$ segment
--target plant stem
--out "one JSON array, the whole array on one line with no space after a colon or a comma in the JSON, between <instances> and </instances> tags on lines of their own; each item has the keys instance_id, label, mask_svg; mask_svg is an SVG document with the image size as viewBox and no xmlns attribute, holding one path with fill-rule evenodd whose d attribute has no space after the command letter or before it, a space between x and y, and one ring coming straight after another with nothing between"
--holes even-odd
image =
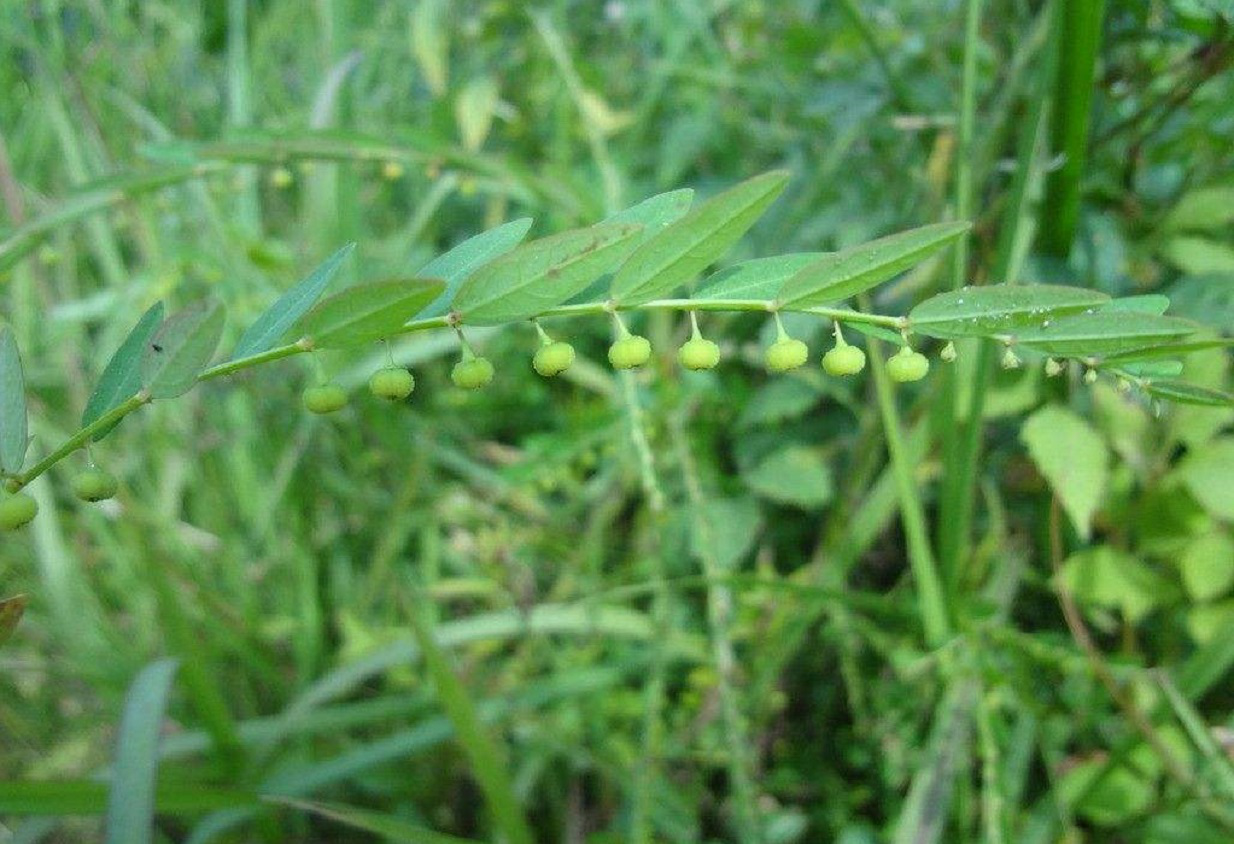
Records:
<instances>
[{"instance_id":1,"label":"plant stem","mask_svg":"<svg viewBox=\"0 0 1234 844\"><path fill-rule=\"evenodd\" d=\"M33 466L30 470L13 478L17 483L18 488L24 487L60 461L86 445L95 434L108 428L147 403L151 400L148 393L143 390L138 393L74 434L59 447Z\"/></svg>"}]
</instances>

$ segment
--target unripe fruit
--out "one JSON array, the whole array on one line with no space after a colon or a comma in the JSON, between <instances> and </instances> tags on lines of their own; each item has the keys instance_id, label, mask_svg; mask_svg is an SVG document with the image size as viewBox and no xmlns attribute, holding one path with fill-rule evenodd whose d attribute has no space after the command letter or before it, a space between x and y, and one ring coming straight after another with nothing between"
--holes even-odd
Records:
<instances>
[{"instance_id":1,"label":"unripe fruit","mask_svg":"<svg viewBox=\"0 0 1234 844\"><path fill-rule=\"evenodd\" d=\"M903 347L900 352L890 358L887 362L887 371L892 380L901 383L913 382L923 379L929 370L929 361L923 354L914 351L907 347Z\"/></svg>"},{"instance_id":2,"label":"unripe fruit","mask_svg":"<svg viewBox=\"0 0 1234 844\"><path fill-rule=\"evenodd\" d=\"M482 388L490 383L494 376L494 368L491 362L485 358L479 357L462 360L455 364L452 370L451 377L455 385L463 389L473 390Z\"/></svg>"},{"instance_id":3,"label":"unripe fruit","mask_svg":"<svg viewBox=\"0 0 1234 844\"><path fill-rule=\"evenodd\" d=\"M613 367L620 369L630 369L639 367L647 363L651 355L651 347L649 341L644 337L636 335L629 335L613 343L608 350L608 358Z\"/></svg>"},{"instance_id":4,"label":"unripe fruit","mask_svg":"<svg viewBox=\"0 0 1234 844\"><path fill-rule=\"evenodd\" d=\"M767 348L765 355L765 365L769 371L779 373L795 369L803 365L808 358L808 347L804 342L796 339L784 338L777 341Z\"/></svg>"},{"instance_id":5,"label":"unripe fruit","mask_svg":"<svg viewBox=\"0 0 1234 844\"><path fill-rule=\"evenodd\" d=\"M290 186L293 181L293 177L290 171L285 167L278 167L271 172L269 177L271 185L278 189L284 189Z\"/></svg>"},{"instance_id":6,"label":"unripe fruit","mask_svg":"<svg viewBox=\"0 0 1234 844\"><path fill-rule=\"evenodd\" d=\"M568 369L575 360L575 350L569 343L558 341L553 341L540 346L533 358L532 364L537 373L545 377L553 377Z\"/></svg>"},{"instance_id":7,"label":"unripe fruit","mask_svg":"<svg viewBox=\"0 0 1234 844\"><path fill-rule=\"evenodd\" d=\"M1045 372L1048 377L1055 377L1059 375L1063 372L1063 365L1058 361L1052 358L1048 358L1045 364Z\"/></svg>"},{"instance_id":8,"label":"unripe fruit","mask_svg":"<svg viewBox=\"0 0 1234 844\"><path fill-rule=\"evenodd\" d=\"M414 390L415 380L411 372L399 367L389 367L376 371L369 380L369 389L374 396L391 401L398 401L407 398Z\"/></svg>"},{"instance_id":9,"label":"unripe fruit","mask_svg":"<svg viewBox=\"0 0 1234 844\"><path fill-rule=\"evenodd\" d=\"M949 341L940 352L940 359L946 363L951 363L955 361L958 355L954 342Z\"/></svg>"},{"instance_id":10,"label":"unripe fruit","mask_svg":"<svg viewBox=\"0 0 1234 844\"><path fill-rule=\"evenodd\" d=\"M382 166L381 170L383 178L390 181L395 181L401 178L405 173L404 167L399 161L386 161Z\"/></svg>"},{"instance_id":11,"label":"unripe fruit","mask_svg":"<svg viewBox=\"0 0 1234 844\"><path fill-rule=\"evenodd\" d=\"M114 475L104 470L96 468L92 468L81 472L72 479L71 486L74 495L82 501L95 502L106 500L114 497L118 489L118 482Z\"/></svg>"},{"instance_id":12,"label":"unripe fruit","mask_svg":"<svg viewBox=\"0 0 1234 844\"><path fill-rule=\"evenodd\" d=\"M829 374L835 376L848 376L857 374L864 369L866 362L865 353L858 347L846 344L836 346L827 352L822 359L823 369Z\"/></svg>"},{"instance_id":13,"label":"unripe fruit","mask_svg":"<svg viewBox=\"0 0 1234 844\"><path fill-rule=\"evenodd\" d=\"M10 531L18 529L26 525L38 514L38 503L31 497L23 493L16 493L0 501L0 531Z\"/></svg>"},{"instance_id":14,"label":"unripe fruit","mask_svg":"<svg viewBox=\"0 0 1234 844\"><path fill-rule=\"evenodd\" d=\"M1002 368L1007 370L1018 369L1021 365L1021 361L1011 347L1007 347L1001 359L1001 364Z\"/></svg>"},{"instance_id":15,"label":"unripe fruit","mask_svg":"<svg viewBox=\"0 0 1234 844\"><path fill-rule=\"evenodd\" d=\"M683 367L692 370L708 370L713 368L720 362L720 349L716 343L701 337L694 337L682 345L678 351L678 360Z\"/></svg>"},{"instance_id":16,"label":"unripe fruit","mask_svg":"<svg viewBox=\"0 0 1234 844\"><path fill-rule=\"evenodd\" d=\"M311 412L317 414L326 414L336 412L347 405L347 396L344 390L336 384L329 383L308 388L304 392L302 398L304 407Z\"/></svg>"},{"instance_id":17,"label":"unripe fruit","mask_svg":"<svg viewBox=\"0 0 1234 844\"><path fill-rule=\"evenodd\" d=\"M1089 367L1086 371L1083 377L1085 384L1094 384L1098 379L1098 375L1095 369Z\"/></svg>"}]
</instances>

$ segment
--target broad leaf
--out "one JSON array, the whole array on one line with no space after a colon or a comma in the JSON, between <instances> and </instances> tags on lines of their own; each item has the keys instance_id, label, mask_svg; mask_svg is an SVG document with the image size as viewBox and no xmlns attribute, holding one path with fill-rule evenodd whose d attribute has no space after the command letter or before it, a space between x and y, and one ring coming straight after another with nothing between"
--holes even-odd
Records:
<instances>
[{"instance_id":1,"label":"broad leaf","mask_svg":"<svg viewBox=\"0 0 1234 844\"><path fill-rule=\"evenodd\" d=\"M707 277L693 294L696 299L733 300L745 299L771 301L776 297L786 280L808 265L824 257L827 253L810 252L806 253L794 253L745 261Z\"/></svg>"},{"instance_id":2,"label":"broad leaf","mask_svg":"<svg viewBox=\"0 0 1234 844\"><path fill-rule=\"evenodd\" d=\"M1168 342L1193 333L1200 327L1192 322L1178 318L1135 312L1104 311L1077 314L1044 321L1039 325L1015 332L1016 339L1024 345L1048 354L1081 357L1110 355Z\"/></svg>"},{"instance_id":3,"label":"broad leaf","mask_svg":"<svg viewBox=\"0 0 1234 844\"><path fill-rule=\"evenodd\" d=\"M163 659L149 664L138 675L128 690L116 744L117 749L113 766L106 821L106 844L149 844L153 839L153 819L159 742L166 707L177 665L175 659Z\"/></svg>"},{"instance_id":4,"label":"broad leaf","mask_svg":"<svg viewBox=\"0 0 1234 844\"><path fill-rule=\"evenodd\" d=\"M495 324L525 319L561 304L584 289L601 274L610 270L628 254L642 226L620 223L602 223L588 228L572 230L526 244L479 269L462 284L453 307L469 324Z\"/></svg>"},{"instance_id":5,"label":"broad leaf","mask_svg":"<svg viewBox=\"0 0 1234 844\"><path fill-rule=\"evenodd\" d=\"M216 301L208 300L190 306L166 320L146 345L141 363L142 384L154 399L173 398L187 392L196 382L199 375L209 362L216 348L223 329L224 313L222 306Z\"/></svg>"},{"instance_id":6,"label":"broad leaf","mask_svg":"<svg viewBox=\"0 0 1234 844\"><path fill-rule=\"evenodd\" d=\"M1009 333L1013 330L1039 324L1045 320L1109 302L1107 294L1081 288L1049 285L999 285L967 287L938 294L924 301L911 310L908 316L913 329L924 335L946 339L968 337L985 337Z\"/></svg>"},{"instance_id":7,"label":"broad leaf","mask_svg":"<svg viewBox=\"0 0 1234 844\"><path fill-rule=\"evenodd\" d=\"M1092 517L1103 497L1108 477L1108 452L1104 440L1084 419L1065 407L1053 405L1041 408L1026 420L1021 431L1021 439L1027 447L1030 455L1058 498L1081 538L1086 539L1090 536Z\"/></svg>"},{"instance_id":8,"label":"broad leaf","mask_svg":"<svg viewBox=\"0 0 1234 844\"><path fill-rule=\"evenodd\" d=\"M620 211L607 218L604 222L638 224L643 226L642 239L646 239L680 218L688 212L693 200L694 190L687 188L658 194Z\"/></svg>"},{"instance_id":9,"label":"broad leaf","mask_svg":"<svg viewBox=\"0 0 1234 844\"><path fill-rule=\"evenodd\" d=\"M480 267L515 248L525 237L533 222L532 218L524 217L501 225L465 240L431 261L418 272L418 277L441 279L445 282L445 290L416 316L422 318L436 317L446 314L464 279Z\"/></svg>"},{"instance_id":10,"label":"broad leaf","mask_svg":"<svg viewBox=\"0 0 1234 844\"><path fill-rule=\"evenodd\" d=\"M82 428L87 426L137 393L142 385L142 359L148 344L163 322L165 309L161 300L147 310L114 353L106 365L95 388L88 400L81 421ZM112 425L94 435L94 441L100 440L116 426Z\"/></svg>"},{"instance_id":11,"label":"broad leaf","mask_svg":"<svg viewBox=\"0 0 1234 844\"><path fill-rule=\"evenodd\" d=\"M0 646L4 646L20 621L26 607L28 599L26 594L19 594L9 598L0 599Z\"/></svg>"},{"instance_id":12,"label":"broad leaf","mask_svg":"<svg viewBox=\"0 0 1234 844\"><path fill-rule=\"evenodd\" d=\"M775 452L766 458L745 475L745 481L754 492L773 501L806 509L819 508L835 495L831 469L819 451L802 445L789 445Z\"/></svg>"},{"instance_id":13,"label":"broad leaf","mask_svg":"<svg viewBox=\"0 0 1234 844\"><path fill-rule=\"evenodd\" d=\"M7 326L0 326L0 470L9 473L18 473L23 465L28 445L28 419L23 370L17 343L11 328Z\"/></svg>"},{"instance_id":14,"label":"broad leaf","mask_svg":"<svg viewBox=\"0 0 1234 844\"><path fill-rule=\"evenodd\" d=\"M1178 473L1185 485L1198 502L1212 515L1225 521L1234 521L1234 485L1230 482L1234 475L1234 436L1224 436L1217 438L1190 452L1180 465Z\"/></svg>"},{"instance_id":15,"label":"broad leaf","mask_svg":"<svg viewBox=\"0 0 1234 844\"><path fill-rule=\"evenodd\" d=\"M1181 404L1214 407L1234 407L1234 395L1221 391L1181 381L1165 379L1150 381L1146 388L1149 394L1155 397Z\"/></svg>"},{"instance_id":16,"label":"broad leaf","mask_svg":"<svg viewBox=\"0 0 1234 844\"><path fill-rule=\"evenodd\" d=\"M684 284L724 254L759 218L774 199L783 191L789 176L786 171L773 171L743 182L702 203L681 219L669 225L645 241L614 276L611 297L624 305L637 305L667 294Z\"/></svg>"},{"instance_id":17,"label":"broad leaf","mask_svg":"<svg viewBox=\"0 0 1234 844\"><path fill-rule=\"evenodd\" d=\"M959 238L971 227L969 222L947 222L916 228L829 254L801 270L786 281L777 298L783 308L789 310L801 310L841 301L866 291L910 268Z\"/></svg>"},{"instance_id":18,"label":"broad leaf","mask_svg":"<svg viewBox=\"0 0 1234 844\"><path fill-rule=\"evenodd\" d=\"M719 571L726 573L732 571L752 548L762 527L762 517L757 502L751 497L735 498L710 498L694 511L692 538L692 549L694 554Z\"/></svg>"},{"instance_id":19,"label":"broad leaf","mask_svg":"<svg viewBox=\"0 0 1234 844\"><path fill-rule=\"evenodd\" d=\"M410 318L441 293L444 286L442 281L421 279L391 279L354 286L324 299L298 321L288 336L307 337L319 348L342 348L368 343L394 335Z\"/></svg>"},{"instance_id":20,"label":"broad leaf","mask_svg":"<svg viewBox=\"0 0 1234 844\"><path fill-rule=\"evenodd\" d=\"M274 303L244 332L232 354L233 360L262 353L273 347L296 321L314 305L337 272L343 261L355 249L355 243L349 243L338 250L321 263L309 276L287 291Z\"/></svg>"}]
</instances>

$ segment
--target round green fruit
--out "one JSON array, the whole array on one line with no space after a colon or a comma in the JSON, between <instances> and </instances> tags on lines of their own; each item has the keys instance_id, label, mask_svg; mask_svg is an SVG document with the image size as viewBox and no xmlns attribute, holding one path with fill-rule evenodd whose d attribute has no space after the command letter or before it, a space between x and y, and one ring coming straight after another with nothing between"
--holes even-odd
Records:
<instances>
[{"instance_id":1,"label":"round green fruit","mask_svg":"<svg viewBox=\"0 0 1234 844\"><path fill-rule=\"evenodd\" d=\"M536 352L533 358L533 366L537 373L545 377L553 377L563 372L573 364L575 357L575 350L569 343L558 341L543 344Z\"/></svg>"},{"instance_id":2,"label":"round green fruit","mask_svg":"<svg viewBox=\"0 0 1234 844\"><path fill-rule=\"evenodd\" d=\"M790 371L803 365L808 358L808 347L804 342L796 339L786 338L777 341L767 348L765 355L765 364L769 371L778 373Z\"/></svg>"},{"instance_id":3,"label":"round green fruit","mask_svg":"<svg viewBox=\"0 0 1234 844\"><path fill-rule=\"evenodd\" d=\"M480 357L458 361L452 369L451 377L455 385L463 389L473 390L483 388L491 382L494 376L494 367L488 359Z\"/></svg>"},{"instance_id":4,"label":"round green fruit","mask_svg":"<svg viewBox=\"0 0 1234 844\"><path fill-rule=\"evenodd\" d=\"M391 401L399 401L405 399L413 392L415 385L414 376L408 370L398 367L389 367L376 371L369 380L369 389L374 396Z\"/></svg>"},{"instance_id":5,"label":"round green fruit","mask_svg":"<svg viewBox=\"0 0 1234 844\"><path fill-rule=\"evenodd\" d=\"M36 516L39 508L37 502L31 497L23 493L16 493L0 501L0 531L13 531L26 525Z\"/></svg>"},{"instance_id":6,"label":"round green fruit","mask_svg":"<svg viewBox=\"0 0 1234 844\"><path fill-rule=\"evenodd\" d=\"M317 414L329 414L340 410L347 405L347 394L338 384L329 383L308 388L304 392L302 398L304 406L308 411Z\"/></svg>"},{"instance_id":7,"label":"round green fruit","mask_svg":"<svg viewBox=\"0 0 1234 844\"><path fill-rule=\"evenodd\" d=\"M915 382L925 377L929 369L929 360L922 354L905 347L895 355L890 358L887 363L887 371L892 380L900 383Z\"/></svg>"},{"instance_id":8,"label":"round green fruit","mask_svg":"<svg viewBox=\"0 0 1234 844\"><path fill-rule=\"evenodd\" d=\"M822 367L829 374L835 376L848 376L858 374L865 368L866 358L864 351L857 346L847 345L838 345L829 350L822 359Z\"/></svg>"},{"instance_id":9,"label":"round green fruit","mask_svg":"<svg viewBox=\"0 0 1234 844\"><path fill-rule=\"evenodd\" d=\"M81 472L72 479L71 485L74 495L82 501L95 502L106 500L114 497L118 489L118 482L115 476L104 470L96 468L91 468Z\"/></svg>"},{"instance_id":10,"label":"round green fruit","mask_svg":"<svg viewBox=\"0 0 1234 844\"><path fill-rule=\"evenodd\" d=\"M636 335L630 335L614 342L608 350L608 358L613 367L620 369L630 369L640 367L647 363L651 355L651 347L649 341L644 337Z\"/></svg>"},{"instance_id":11,"label":"round green fruit","mask_svg":"<svg viewBox=\"0 0 1234 844\"><path fill-rule=\"evenodd\" d=\"M708 370L714 368L720 361L720 349L716 343L701 337L694 337L682 345L678 351L678 359L681 365L687 369L694 370Z\"/></svg>"}]
</instances>

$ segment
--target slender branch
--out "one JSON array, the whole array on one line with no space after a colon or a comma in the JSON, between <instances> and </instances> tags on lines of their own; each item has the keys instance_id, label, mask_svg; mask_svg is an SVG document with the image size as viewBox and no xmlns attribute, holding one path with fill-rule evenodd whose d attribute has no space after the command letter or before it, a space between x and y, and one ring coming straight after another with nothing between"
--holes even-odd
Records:
<instances>
[{"instance_id":1,"label":"slender branch","mask_svg":"<svg viewBox=\"0 0 1234 844\"><path fill-rule=\"evenodd\" d=\"M74 434L59 447L33 466L28 472L14 476L9 481L16 481L15 491L25 486L60 461L84 446L98 433L105 430L149 402L152 398L143 390L138 393Z\"/></svg>"}]
</instances>

